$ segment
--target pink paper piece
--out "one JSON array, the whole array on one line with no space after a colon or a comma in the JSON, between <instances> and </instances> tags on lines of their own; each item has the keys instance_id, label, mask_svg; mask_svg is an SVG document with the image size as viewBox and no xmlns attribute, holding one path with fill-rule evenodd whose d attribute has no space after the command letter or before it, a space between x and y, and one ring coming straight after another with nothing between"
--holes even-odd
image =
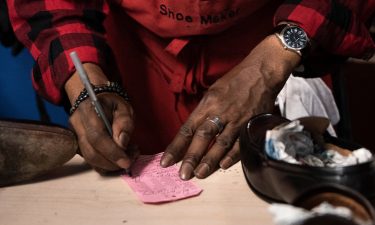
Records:
<instances>
[{"instance_id":1,"label":"pink paper piece","mask_svg":"<svg viewBox=\"0 0 375 225\"><path fill-rule=\"evenodd\" d=\"M154 155L141 155L134 164L131 169L132 177L123 174L122 177L137 195L143 203L159 203L173 201L199 195L203 190L190 181L183 181L179 178L177 165L174 165L167 168L162 168L159 163L162 153Z\"/></svg>"}]
</instances>

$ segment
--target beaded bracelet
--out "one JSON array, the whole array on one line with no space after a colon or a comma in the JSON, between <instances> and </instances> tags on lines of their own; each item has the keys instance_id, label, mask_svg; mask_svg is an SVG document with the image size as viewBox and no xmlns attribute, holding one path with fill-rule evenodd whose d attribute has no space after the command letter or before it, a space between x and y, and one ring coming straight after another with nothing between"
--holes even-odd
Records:
<instances>
[{"instance_id":1,"label":"beaded bracelet","mask_svg":"<svg viewBox=\"0 0 375 225\"><path fill-rule=\"evenodd\" d=\"M127 101L129 102L130 100L128 95L126 91L121 87L119 83L115 82L109 82L105 85L97 85L99 86L92 85L95 94L104 93L104 92L115 93L122 97ZM70 115L72 115L81 103L89 97L87 90L84 88L80 93L76 100L72 106L69 111Z\"/></svg>"}]
</instances>

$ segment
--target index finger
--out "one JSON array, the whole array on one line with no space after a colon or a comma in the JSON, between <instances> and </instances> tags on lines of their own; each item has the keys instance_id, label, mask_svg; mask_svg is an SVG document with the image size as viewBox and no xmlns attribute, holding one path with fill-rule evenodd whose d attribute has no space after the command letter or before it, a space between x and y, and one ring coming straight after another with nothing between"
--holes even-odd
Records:
<instances>
[{"instance_id":1,"label":"index finger","mask_svg":"<svg viewBox=\"0 0 375 225\"><path fill-rule=\"evenodd\" d=\"M172 165L181 160L191 142L194 135L195 127L193 120L189 118L181 127L178 133L171 143L167 148L162 156L160 163L161 167L167 167Z\"/></svg>"}]
</instances>

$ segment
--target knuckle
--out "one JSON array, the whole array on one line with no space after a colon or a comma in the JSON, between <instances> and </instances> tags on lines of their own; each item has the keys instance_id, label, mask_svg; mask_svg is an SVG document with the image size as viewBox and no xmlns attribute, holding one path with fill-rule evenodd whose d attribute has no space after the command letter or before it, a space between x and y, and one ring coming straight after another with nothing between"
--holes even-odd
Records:
<instances>
[{"instance_id":1,"label":"knuckle","mask_svg":"<svg viewBox=\"0 0 375 225\"><path fill-rule=\"evenodd\" d=\"M193 136L194 132L191 126L190 126L186 124L182 125L179 131L180 132L178 133L184 137L189 138Z\"/></svg>"},{"instance_id":2,"label":"knuckle","mask_svg":"<svg viewBox=\"0 0 375 225\"><path fill-rule=\"evenodd\" d=\"M183 160L184 163L187 163L193 166L194 168L197 164L198 166L198 164L200 160L200 158L194 154L189 154L185 155L185 156Z\"/></svg>"},{"instance_id":3,"label":"knuckle","mask_svg":"<svg viewBox=\"0 0 375 225\"><path fill-rule=\"evenodd\" d=\"M208 102L219 99L220 97L220 91L218 89L214 88L210 89L209 90L205 95L205 98Z\"/></svg>"},{"instance_id":4,"label":"knuckle","mask_svg":"<svg viewBox=\"0 0 375 225\"><path fill-rule=\"evenodd\" d=\"M102 139L102 136L100 132L99 132L95 129L91 128L87 128L86 133L87 131L87 138L89 142L90 143L94 146L98 146L99 144L99 147Z\"/></svg>"},{"instance_id":5,"label":"knuckle","mask_svg":"<svg viewBox=\"0 0 375 225\"><path fill-rule=\"evenodd\" d=\"M205 139L211 139L215 136L217 132L216 127L206 125L202 125L202 126L198 128L195 134L198 137Z\"/></svg>"},{"instance_id":6,"label":"knuckle","mask_svg":"<svg viewBox=\"0 0 375 225\"><path fill-rule=\"evenodd\" d=\"M217 88L211 88L205 93L199 104L200 108L209 107L213 105L213 103L217 102L221 99L220 92Z\"/></svg>"},{"instance_id":7,"label":"knuckle","mask_svg":"<svg viewBox=\"0 0 375 225\"><path fill-rule=\"evenodd\" d=\"M233 145L233 139L230 137L224 136L220 136L215 140L217 141L215 141L217 145L218 145L225 150L229 150Z\"/></svg>"}]
</instances>

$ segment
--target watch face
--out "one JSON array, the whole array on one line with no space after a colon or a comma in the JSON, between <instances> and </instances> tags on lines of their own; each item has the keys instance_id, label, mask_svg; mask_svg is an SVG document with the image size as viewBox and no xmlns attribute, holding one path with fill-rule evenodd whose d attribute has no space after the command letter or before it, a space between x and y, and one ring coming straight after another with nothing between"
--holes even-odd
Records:
<instances>
[{"instance_id":1,"label":"watch face","mask_svg":"<svg viewBox=\"0 0 375 225\"><path fill-rule=\"evenodd\" d=\"M295 26L290 26L292 27L286 27L282 35L285 43L288 47L294 49L299 50L304 48L305 47L306 47L308 40L307 41L307 36L303 29L299 27Z\"/></svg>"}]
</instances>

